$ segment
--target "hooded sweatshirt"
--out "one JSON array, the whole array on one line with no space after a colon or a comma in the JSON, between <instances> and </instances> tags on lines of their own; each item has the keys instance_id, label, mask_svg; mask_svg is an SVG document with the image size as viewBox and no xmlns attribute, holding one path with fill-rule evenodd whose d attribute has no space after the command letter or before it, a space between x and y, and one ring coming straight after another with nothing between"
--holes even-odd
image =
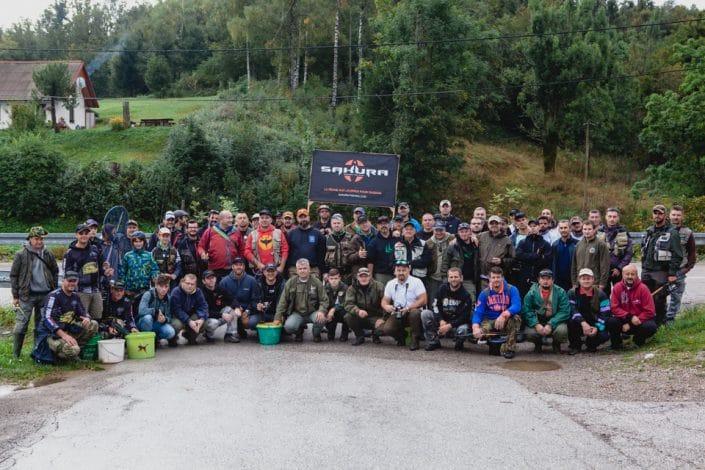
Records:
<instances>
[{"instance_id":1,"label":"hooded sweatshirt","mask_svg":"<svg viewBox=\"0 0 705 470\"><path fill-rule=\"evenodd\" d=\"M86 247L82 248L77 246L77 241L73 241L70 246L64 257L63 264L64 272L70 271L74 271L78 273L79 277L77 292L86 293L94 293L99 291L99 283L103 272L100 260L100 253L98 248L93 244L89 242Z\"/></svg>"},{"instance_id":2,"label":"hooded sweatshirt","mask_svg":"<svg viewBox=\"0 0 705 470\"><path fill-rule=\"evenodd\" d=\"M484 320L488 320L495 321L506 309L512 316L521 313L521 298L518 289L505 281L503 281L502 288L496 291L489 286L482 291L478 297L474 313L472 319L472 324L479 324Z\"/></svg>"},{"instance_id":3,"label":"hooded sweatshirt","mask_svg":"<svg viewBox=\"0 0 705 470\"><path fill-rule=\"evenodd\" d=\"M653 298L648 288L640 279L636 279L633 285L630 287L623 281L618 282L612 290L610 303L612 314L620 319L629 320L634 316L638 317L642 323L646 321L653 320L655 316L655 306Z\"/></svg>"}]
</instances>

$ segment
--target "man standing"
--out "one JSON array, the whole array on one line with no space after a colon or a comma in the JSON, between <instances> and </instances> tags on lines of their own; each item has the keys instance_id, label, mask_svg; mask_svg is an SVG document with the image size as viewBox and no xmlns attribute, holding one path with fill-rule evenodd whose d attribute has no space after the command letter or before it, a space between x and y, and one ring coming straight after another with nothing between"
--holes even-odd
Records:
<instances>
[{"instance_id":1,"label":"man standing","mask_svg":"<svg viewBox=\"0 0 705 470\"><path fill-rule=\"evenodd\" d=\"M409 263L406 259L397 259L395 266L395 278L386 284L381 305L383 310L387 313L382 329L385 335L395 338L398 346L404 346L404 329L408 326L411 330L411 339L409 349L414 351L419 349L419 340L423 332L421 320L421 309L427 305L427 293L422 281L416 277L410 275L411 271Z\"/></svg>"},{"instance_id":2,"label":"man standing","mask_svg":"<svg viewBox=\"0 0 705 470\"><path fill-rule=\"evenodd\" d=\"M347 231L352 237L357 233L358 225L358 221L361 216L366 216L366 210L362 207L356 207L353 211L353 221L345 227L345 231Z\"/></svg>"},{"instance_id":3,"label":"man standing","mask_svg":"<svg viewBox=\"0 0 705 470\"><path fill-rule=\"evenodd\" d=\"M178 251L171 243L171 233L167 228L163 227L159 229L159 240L157 244L153 249L151 254L154 260L158 265L160 273L168 275L172 280L172 285L175 285L176 281L180 276L181 272L181 260Z\"/></svg>"},{"instance_id":4,"label":"man standing","mask_svg":"<svg viewBox=\"0 0 705 470\"><path fill-rule=\"evenodd\" d=\"M245 243L245 247L244 254L250 265L256 273L262 272L267 264L273 264L277 266L277 270L280 274L284 272L285 267L289 254L289 245L287 239L282 230L274 227L272 223L272 213L267 209L263 209L259 211L260 221L258 228L251 232Z\"/></svg>"},{"instance_id":5,"label":"man standing","mask_svg":"<svg viewBox=\"0 0 705 470\"><path fill-rule=\"evenodd\" d=\"M555 228L551 226L552 219L545 215L541 215L538 219L538 233L543 237L546 242L550 245L557 240L560 236L558 232Z\"/></svg>"},{"instance_id":6,"label":"man standing","mask_svg":"<svg viewBox=\"0 0 705 470\"><path fill-rule=\"evenodd\" d=\"M175 248L185 236L186 227L189 215L186 211L179 209L174 211L175 223L174 221L173 236L171 242Z\"/></svg>"},{"instance_id":7,"label":"man standing","mask_svg":"<svg viewBox=\"0 0 705 470\"><path fill-rule=\"evenodd\" d=\"M602 216L600 210L594 209L590 210L588 216L588 220L593 223L593 225L596 231L599 231L603 229L602 218Z\"/></svg>"},{"instance_id":8,"label":"man standing","mask_svg":"<svg viewBox=\"0 0 705 470\"><path fill-rule=\"evenodd\" d=\"M424 241L428 241L433 236L434 232L434 228L436 221L432 213L423 213L421 223L422 229L417 235L420 239Z\"/></svg>"},{"instance_id":9,"label":"man standing","mask_svg":"<svg viewBox=\"0 0 705 470\"><path fill-rule=\"evenodd\" d=\"M610 259L609 246L604 242L598 239L596 235L596 227L592 221L586 221L583 225L583 230L584 238L576 245L571 266L571 279L574 287L578 287L578 276L580 271L585 268L589 269L595 275L598 288L603 291L609 281L610 267Z\"/></svg>"},{"instance_id":10,"label":"man standing","mask_svg":"<svg viewBox=\"0 0 705 470\"><path fill-rule=\"evenodd\" d=\"M404 225L402 232L402 237L395 243L395 259L405 261L411 268L411 275L425 283L427 280L429 266L432 260L432 253L428 248L425 243L416 236L416 230L413 222L407 221Z\"/></svg>"},{"instance_id":11,"label":"man standing","mask_svg":"<svg viewBox=\"0 0 705 470\"><path fill-rule=\"evenodd\" d=\"M240 234L243 241L245 240L252 230L249 219L247 213L243 212L238 212L235 217L235 225Z\"/></svg>"},{"instance_id":12,"label":"man standing","mask_svg":"<svg viewBox=\"0 0 705 470\"><path fill-rule=\"evenodd\" d=\"M656 312L656 323L659 327L666 322L666 300L668 293L667 284L676 283L683 259L683 251L679 231L666 220L665 206L659 204L654 206L652 212L654 224L647 229L642 245L642 280L647 286L653 295Z\"/></svg>"},{"instance_id":13,"label":"man standing","mask_svg":"<svg viewBox=\"0 0 705 470\"><path fill-rule=\"evenodd\" d=\"M568 220L561 220L558 224L558 230L561 238L552 245L553 256L552 269L555 277L554 279L555 283L566 291L570 290L573 286L572 279L572 264L575 248L578 242L575 238L571 236L570 226Z\"/></svg>"},{"instance_id":14,"label":"man standing","mask_svg":"<svg viewBox=\"0 0 705 470\"><path fill-rule=\"evenodd\" d=\"M357 234L353 236L346 254L350 270L351 279L356 277L357 270L362 267L367 267L369 263L367 248L375 238L376 232L370 221L365 216L361 216L358 220Z\"/></svg>"},{"instance_id":15,"label":"man standing","mask_svg":"<svg viewBox=\"0 0 705 470\"><path fill-rule=\"evenodd\" d=\"M320 342L322 329L326 322L326 317L328 312L329 302L323 283L316 277L312 275L308 259L300 258L295 264L296 272L286 283L278 304L274 320L274 324L281 324L285 316L287 317L284 323L284 331L289 334L295 334L294 341L299 342L303 341L303 328L308 323L313 323L313 334L315 342ZM319 236L321 232L315 231Z\"/></svg>"},{"instance_id":16,"label":"man standing","mask_svg":"<svg viewBox=\"0 0 705 470\"><path fill-rule=\"evenodd\" d=\"M350 264L348 257L352 250L351 245L353 236L344 229L344 222L341 214L335 213L330 220L330 231L328 235L325 235L326 245L325 264L328 269L336 269L341 276L347 279L350 273Z\"/></svg>"},{"instance_id":17,"label":"man standing","mask_svg":"<svg viewBox=\"0 0 705 470\"><path fill-rule=\"evenodd\" d=\"M254 330L261 319L257 312L256 306L261 301L261 295L258 284L254 277L245 272L246 268L244 258L238 257L233 261L232 268L232 272L227 276L220 280L219 286L225 295L229 306L232 308L232 312L237 321L238 332L241 338L247 338L247 329Z\"/></svg>"},{"instance_id":18,"label":"man standing","mask_svg":"<svg viewBox=\"0 0 705 470\"><path fill-rule=\"evenodd\" d=\"M432 351L441 347L440 336L453 336L455 340L455 350L463 350L464 341L470 336L470 321L473 305L473 299L463 287L463 277L460 268L450 268L447 273L447 282L443 283L438 290L435 299L435 308L423 310L421 316L426 344L425 351Z\"/></svg>"},{"instance_id":19,"label":"man standing","mask_svg":"<svg viewBox=\"0 0 705 470\"><path fill-rule=\"evenodd\" d=\"M499 267L506 272L510 271L514 263L515 251L511 241L507 235L501 231L500 226L501 219L498 216L494 215L489 218L488 224L489 230L481 233L478 237L481 276L488 276L492 267Z\"/></svg>"},{"instance_id":20,"label":"man standing","mask_svg":"<svg viewBox=\"0 0 705 470\"><path fill-rule=\"evenodd\" d=\"M683 225L684 211L682 206L675 205L671 208L669 217L671 224L679 233L681 246L683 254L683 259L677 274L677 279L670 293L670 300L666 316L666 322L673 321L680 310L681 300L685 290L685 281L687 273L693 268L697 260L696 245L692 229Z\"/></svg>"},{"instance_id":21,"label":"man standing","mask_svg":"<svg viewBox=\"0 0 705 470\"><path fill-rule=\"evenodd\" d=\"M348 325L344 321L345 310L344 306L346 291L348 287L346 283L342 281L340 272L335 268L331 268L328 273L327 279L324 285L329 302L329 309L326 316L328 340L334 341L338 323L342 323L340 341L345 343L348 339L349 333ZM367 270L369 276L368 268L360 268Z\"/></svg>"},{"instance_id":22,"label":"man standing","mask_svg":"<svg viewBox=\"0 0 705 470\"><path fill-rule=\"evenodd\" d=\"M573 216L570 220L571 233L571 237L577 241L582 240L584 236L583 233L583 219L579 216Z\"/></svg>"},{"instance_id":23,"label":"man standing","mask_svg":"<svg viewBox=\"0 0 705 470\"><path fill-rule=\"evenodd\" d=\"M198 277L201 271L200 266L200 259L197 253L199 239L198 236L198 223L194 220L189 220L186 225L185 232L185 236L178 242L177 249L181 262L181 270L182 274L193 274Z\"/></svg>"},{"instance_id":24,"label":"man standing","mask_svg":"<svg viewBox=\"0 0 705 470\"><path fill-rule=\"evenodd\" d=\"M553 272L549 269L544 269L539 274L538 283L533 285L524 298L522 313L522 319L526 327L525 333L529 341L533 342L537 353L541 352L544 338L551 337L553 352L561 353L561 343L566 342L568 338L568 331L567 322L571 316L570 305L566 291L554 283Z\"/></svg>"},{"instance_id":25,"label":"man standing","mask_svg":"<svg viewBox=\"0 0 705 470\"><path fill-rule=\"evenodd\" d=\"M227 294L217 284L217 279L215 275L212 271L206 270L203 275L203 288L202 290L208 306L209 315L206 321L205 334L207 343L211 343L215 342L214 335L216 330L223 325L227 325L224 337L224 342L231 343L239 343L240 339L237 335L237 320L232 309L228 304ZM228 278L224 278L221 283L227 279Z\"/></svg>"},{"instance_id":26,"label":"man standing","mask_svg":"<svg viewBox=\"0 0 705 470\"><path fill-rule=\"evenodd\" d=\"M440 216L440 221L445 224L446 231L450 234L455 235L457 232L458 227L460 223L460 219L451 213L452 209L452 206L450 201L446 199L441 201L439 205Z\"/></svg>"},{"instance_id":27,"label":"man standing","mask_svg":"<svg viewBox=\"0 0 705 470\"><path fill-rule=\"evenodd\" d=\"M634 342L637 346L643 346L648 338L654 335L658 328L654 320L655 314L655 305L649 289L639 279L636 265L630 264L622 269L622 281L615 285L611 295L610 303L613 316L607 320L607 328L610 334L613 349L622 349L622 334L633 336Z\"/></svg>"},{"instance_id":28,"label":"man standing","mask_svg":"<svg viewBox=\"0 0 705 470\"><path fill-rule=\"evenodd\" d=\"M174 241L177 235L174 229L175 227L175 214L171 211L167 211L164 216L163 222L159 226L155 231L150 238L149 244L147 248L150 251L154 249L157 245L159 241L159 230L162 228L167 228L171 234L170 242Z\"/></svg>"},{"instance_id":29,"label":"man standing","mask_svg":"<svg viewBox=\"0 0 705 470\"><path fill-rule=\"evenodd\" d=\"M328 235L331 230L331 211L328 205L323 204L318 207L318 220L313 224L313 228L320 231L323 236Z\"/></svg>"},{"instance_id":30,"label":"man standing","mask_svg":"<svg viewBox=\"0 0 705 470\"><path fill-rule=\"evenodd\" d=\"M103 301L100 289L101 276L105 275L109 277L113 274L113 269L108 267L104 272L103 266L100 261L100 253L98 248L89 242L90 228L84 224L79 224L76 229L76 240L72 242L64 257L64 272L71 271L78 273L79 279L77 291L83 305L83 309L94 319L100 319L102 315Z\"/></svg>"},{"instance_id":31,"label":"man standing","mask_svg":"<svg viewBox=\"0 0 705 470\"><path fill-rule=\"evenodd\" d=\"M368 269L371 269L374 275L374 279L380 282L383 286L394 277L394 246L397 240L396 238L392 236L389 224L390 222L388 216L380 216L377 220L377 234L370 244L367 250L368 264Z\"/></svg>"},{"instance_id":32,"label":"man standing","mask_svg":"<svg viewBox=\"0 0 705 470\"><path fill-rule=\"evenodd\" d=\"M520 211L515 214L514 219L514 223L516 228L513 232L510 238L515 249L521 241L525 239L529 234L528 222L525 213Z\"/></svg>"},{"instance_id":33,"label":"man standing","mask_svg":"<svg viewBox=\"0 0 705 470\"><path fill-rule=\"evenodd\" d=\"M360 268L351 286L346 290L344 307L346 312L344 319L349 328L355 333L355 340L352 344L357 347L365 342L364 329L372 330L372 341L377 344L381 343L380 337L380 329L384 323L385 317L381 302L384 295L384 287L381 282L371 279L370 273L367 268Z\"/></svg>"},{"instance_id":34,"label":"man standing","mask_svg":"<svg viewBox=\"0 0 705 470\"><path fill-rule=\"evenodd\" d=\"M288 235L290 231L294 230L296 228L296 224L294 222L294 216L293 212L289 211L285 211L282 216L282 225L280 229L287 235Z\"/></svg>"},{"instance_id":35,"label":"man standing","mask_svg":"<svg viewBox=\"0 0 705 470\"><path fill-rule=\"evenodd\" d=\"M52 291L46 298L43 308L43 315L32 356L35 361L42 363L54 363L56 358L63 360L72 360L78 358L82 347L98 332L98 323L85 311L81 300L75 291L79 280L79 274L74 271L65 271L61 287ZM88 237L86 232L86 243Z\"/></svg>"},{"instance_id":36,"label":"man standing","mask_svg":"<svg viewBox=\"0 0 705 470\"><path fill-rule=\"evenodd\" d=\"M10 274L13 303L16 315L13 333L13 357L20 357L21 351L31 317L34 311L34 338L37 338L39 324L41 319L41 309L47 294L56 288L58 280L58 267L55 257L44 245L44 239L49 233L41 227L37 226L30 229L27 237L28 243L15 255Z\"/></svg>"},{"instance_id":37,"label":"man standing","mask_svg":"<svg viewBox=\"0 0 705 470\"><path fill-rule=\"evenodd\" d=\"M244 243L240 233L233 225L233 217L230 211L225 210L220 212L218 223L207 229L203 234L199 242L198 251L200 258L208 263L208 269L214 272L219 279L221 279L229 274L231 269L232 263L235 258L244 255L243 247Z\"/></svg>"},{"instance_id":38,"label":"man standing","mask_svg":"<svg viewBox=\"0 0 705 470\"><path fill-rule=\"evenodd\" d=\"M218 223L219 215L219 211L211 209L209 212L208 218L204 222L203 226L199 230L198 234L199 240L205 231L211 227Z\"/></svg>"},{"instance_id":39,"label":"man standing","mask_svg":"<svg viewBox=\"0 0 705 470\"><path fill-rule=\"evenodd\" d=\"M165 275L159 275L155 281L155 287L145 292L141 297L139 303L137 325L140 331L148 331L155 332L157 341L162 340L167 340L170 347L177 347L177 333L183 329L183 324L177 319L173 317L171 309L170 283L171 279Z\"/></svg>"},{"instance_id":40,"label":"man standing","mask_svg":"<svg viewBox=\"0 0 705 470\"><path fill-rule=\"evenodd\" d=\"M568 323L569 345L569 354L574 355L581 351L584 337L588 352L595 352L598 346L609 339L606 323L610 315L610 302L604 292L595 285L595 276L590 268L581 268L578 274L579 285L568 292L568 298L571 308L571 317Z\"/></svg>"},{"instance_id":41,"label":"man standing","mask_svg":"<svg viewBox=\"0 0 705 470\"><path fill-rule=\"evenodd\" d=\"M500 334L506 336L506 340L501 346L500 351L506 359L514 359L518 331L521 325L521 299L518 289L505 281L502 270L499 266L494 266L490 269L488 286L479 295L472 318L472 333L475 339L480 340L484 337Z\"/></svg>"},{"instance_id":42,"label":"man standing","mask_svg":"<svg viewBox=\"0 0 705 470\"><path fill-rule=\"evenodd\" d=\"M416 232L420 232L422 228L420 224L416 219L411 216L409 203L405 202L399 202L397 213L402 217L402 223L410 222L412 223Z\"/></svg>"},{"instance_id":43,"label":"man standing","mask_svg":"<svg viewBox=\"0 0 705 470\"><path fill-rule=\"evenodd\" d=\"M151 283L159 274L159 267L152 257L151 253L145 249L146 241L146 236L142 231L137 231L133 233L132 242L133 249L125 254L123 261L120 265L119 277L125 284L128 296L133 300L133 307L139 306L141 295L150 288Z\"/></svg>"},{"instance_id":44,"label":"man standing","mask_svg":"<svg viewBox=\"0 0 705 470\"><path fill-rule=\"evenodd\" d=\"M179 285L171 291L170 305L172 314L175 318L171 323L176 323L175 330L183 330L183 335L188 341L189 345L195 345L198 335L204 332L205 328L205 323L208 318L208 305L206 302L201 289L197 287L197 278L193 275L188 274L183 277ZM175 322L177 318L179 323Z\"/></svg>"},{"instance_id":45,"label":"man standing","mask_svg":"<svg viewBox=\"0 0 705 470\"><path fill-rule=\"evenodd\" d=\"M447 273L452 268L458 268L461 270L463 287L471 296L474 302L476 298L477 286L479 282L479 249L472 239L472 235L470 225L466 223L461 223L458 228L458 235L455 240L455 243L450 244L443 258L443 271Z\"/></svg>"},{"instance_id":46,"label":"man standing","mask_svg":"<svg viewBox=\"0 0 705 470\"><path fill-rule=\"evenodd\" d=\"M295 276L298 270L294 263L297 263L299 259L304 259L308 260L310 273L314 276L320 278L325 269L326 239L319 231L312 228L310 224L309 214L307 209L299 209L297 212L298 227L287 233L287 237L289 244L289 256L287 262L290 277Z\"/></svg>"},{"instance_id":47,"label":"man standing","mask_svg":"<svg viewBox=\"0 0 705 470\"><path fill-rule=\"evenodd\" d=\"M620 219L620 211L616 208L608 208L606 212L606 224L603 229L597 236L607 243L610 249L610 272L609 281L605 287L605 292L609 297L611 286L620 281L622 276L621 273L622 269L630 263L633 255L633 251L632 242L626 228L619 223Z\"/></svg>"},{"instance_id":48,"label":"man standing","mask_svg":"<svg viewBox=\"0 0 705 470\"><path fill-rule=\"evenodd\" d=\"M534 282L537 280L541 271L551 266L553 258L551 245L546 240L540 233L540 226L536 220L529 221L529 234L524 240L520 242L516 249L516 260L519 266L518 281L518 288L522 297L526 295Z\"/></svg>"},{"instance_id":49,"label":"man standing","mask_svg":"<svg viewBox=\"0 0 705 470\"><path fill-rule=\"evenodd\" d=\"M429 267L428 284L428 295L432 302L435 300L437 291L443 283L448 271L444 269L443 260L451 242L455 240L455 236L447 232L445 224L439 220L434 227L434 236L426 242L426 246L432 252L432 259Z\"/></svg>"}]
</instances>

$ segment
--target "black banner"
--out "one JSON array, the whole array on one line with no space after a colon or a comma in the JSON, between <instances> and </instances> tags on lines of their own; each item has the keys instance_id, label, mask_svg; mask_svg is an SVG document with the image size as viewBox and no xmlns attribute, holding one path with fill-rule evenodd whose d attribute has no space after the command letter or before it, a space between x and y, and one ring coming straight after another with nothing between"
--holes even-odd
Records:
<instances>
[{"instance_id":1,"label":"black banner","mask_svg":"<svg viewBox=\"0 0 705 470\"><path fill-rule=\"evenodd\" d=\"M309 190L309 200L313 201L360 206L395 207L399 164L399 156L391 154L377 154L336 151L315 150L313 154Z\"/></svg>"}]
</instances>

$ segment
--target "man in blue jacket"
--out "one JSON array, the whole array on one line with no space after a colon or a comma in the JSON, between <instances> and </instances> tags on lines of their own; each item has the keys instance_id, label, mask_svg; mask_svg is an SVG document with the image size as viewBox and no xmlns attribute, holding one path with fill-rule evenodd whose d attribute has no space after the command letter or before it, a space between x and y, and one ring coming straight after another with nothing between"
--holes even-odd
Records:
<instances>
[{"instance_id":1,"label":"man in blue jacket","mask_svg":"<svg viewBox=\"0 0 705 470\"><path fill-rule=\"evenodd\" d=\"M572 288L571 268L573 256L578 240L572 236L568 220L561 220L558 224L558 230L561 237L553 243L552 248L553 253L552 268L554 275L554 282L566 291L566 292Z\"/></svg>"},{"instance_id":2,"label":"man in blue jacket","mask_svg":"<svg viewBox=\"0 0 705 470\"><path fill-rule=\"evenodd\" d=\"M380 216L377 220L377 233L367 249L367 256L369 261L367 267L372 269L374 279L380 282L384 285L389 281L394 278L394 264L395 260L394 253L394 245L399 240L391 235L390 220L387 216Z\"/></svg>"},{"instance_id":3,"label":"man in blue jacket","mask_svg":"<svg viewBox=\"0 0 705 470\"><path fill-rule=\"evenodd\" d=\"M512 359L515 355L516 340L518 330L521 325L521 299L518 289L505 281L501 267L494 266L489 270L489 285L479 294L472 320L472 328L473 336L478 340L489 335L506 335L506 340L501 347L502 355L507 359Z\"/></svg>"},{"instance_id":4,"label":"man in blue jacket","mask_svg":"<svg viewBox=\"0 0 705 470\"><path fill-rule=\"evenodd\" d=\"M172 290L170 301L171 312L174 317L172 324L177 331L182 329L183 335L187 340L189 344L194 345L199 334L204 332L205 328L205 324L209 314L208 305L200 288L197 287L197 279L195 275L191 274L187 274L182 279L179 285Z\"/></svg>"},{"instance_id":5,"label":"man in blue jacket","mask_svg":"<svg viewBox=\"0 0 705 470\"><path fill-rule=\"evenodd\" d=\"M232 308L232 313L237 320L239 338L247 338L246 329L255 330L257 325L262 319L261 315L257 313L257 305L261 299L261 292L259 284L254 277L246 273L245 259L241 257L234 258L231 273L220 281L219 287L225 295L226 303Z\"/></svg>"},{"instance_id":6,"label":"man in blue jacket","mask_svg":"<svg viewBox=\"0 0 705 470\"><path fill-rule=\"evenodd\" d=\"M319 230L314 229L310 224L310 220L308 210L303 208L298 210L296 214L297 218L298 226L286 234L289 245L289 255L287 261L287 265L289 277L297 275L296 266L296 262L300 259L308 259L311 274L320 279L325 269L326 240Z\"/></svg>"}]
</instances>

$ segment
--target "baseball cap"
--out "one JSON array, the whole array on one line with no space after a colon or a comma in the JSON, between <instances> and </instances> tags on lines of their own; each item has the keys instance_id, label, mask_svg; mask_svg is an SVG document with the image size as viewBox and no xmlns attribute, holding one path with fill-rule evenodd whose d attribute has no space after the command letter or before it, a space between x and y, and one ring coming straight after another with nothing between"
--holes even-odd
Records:
<instances>
[{"instance_id":1,"label":"baseball cap","mask_svg":"<svg viewBox=\"0 0 705 470\"><path fill-rule=\"evenodd\" d=\"M396 215L393 220L396 221L402 221L403 219L404 218L400 215Z\"/></svg>"},{"instance_id":2,"label":"baseball cap","mask_svg":"<svg viewBox=\"0 0 705 470\"><path fill-rule=\"evenodd\" d=\"M513 217L516 217L516 214L520 212L519 209L512 209L509 211L509 215Z\"/></svg>"},{"instance_id":3,"label":"baseball cap","mask_svg":"<svg viewBox=\"0 0 705 470\"><path fill-rule=\"evenodd\" d=\"M131 219L127 222L126 226L138 226L137 220Z\"/></svg>"},{"instance_id":4,"label":"baseball cap","mask_svg":"<svg viewBox=\"0 0 705 470\"><path fill-rule=\"evenodd\" d=\"M451 206L451 202L449 200L445 199L439 203L439 207L440 207L447 206L445 205Z\"/></svg>"},{"instance_id":5,"label":"baseball cap","mask_svg":"<svg viewBox=\"0 0 705 470\"><path fill-rule=\"evenodd\" d=\"M267 265L266 263L264 270L267 271L276 271L277 269L277 265L273 263L268 263Z\"/></svg>"},{"instance_id":6,"label":"baseball cap","mask_svg":"<svg viewBox=\"0 0 705 470\"><path fill-rule=\"evenodd\" d=\"M64 279L70 280L73 279L79 279L79 276L77 272L75 271L66 271L64 274Z\"/></svg>"},{"instance_id":7,"label":"baseball cap","mask_svg":"<svg viewBox=\"0 0 705 470\"><path fill-rule=\"evenodd\" d=\"M160 234L158 235L165 234L169 234L170 236L171 232L170 229L169 229L165 227L161 227L158 232Z\"/></svg>"},{"instance_id":8,"label":"baseball cap","mask_svg":"<svg viewBox=\"0 0 705 470\"><path fill-rule=\"evenodd\" d=\"M436 230L444 230L446 229L445 224L441 221L437 221L434 225L433 229Z\"/></svg>"},{"instance_id":9,"label":"baseball cap","mask_svg":"<svg viewBox=\"0 0 705 470\"><path fill-rule=\"evenodd\" d=\"M537 219L531 219L528 221L528 225L538 225L539 223Z\"/></svg>"},{"instance_id":10,"label":"baseball cap","mask_svg":"<svg viewBox=\"0 0 705 470\"><path fill-rule=\"evenodd\" d=\"M216 276L213 270L205 270L203 273L202 278L205 279L206 279L212 276Z\"/></svg>"},{"instance_id":11,"label":"baseball cap","mask_svg":"<svg viewBox=\"0 0 705 470\"><path fill-rule=\"evenodd\" d=\"M398 208L404 207L408 209L410 208L410 207L409 203L405 202L401 202L398 204Z\"/></svg>"},{"instance_id":12,"label":"baseball cap","mask_svg":"<svg viewBox=\"0 0 705 470\"><path fill-rule=\"evenodd\" d=\"M665 206L661 204L656 204L658 205L653 206L652 212L658 212L665 213L666 211L666 210Z\"/></svg>"},{"instance_id":13,"label":"baseball cap","mask_svg":"<svg viewBox=\"0 0 705 470\"><path fill-rule=\"evenodd\" d=\"M44 237L48 235L48 233L43 227L39 226L35 226L30 229L27 236L27 239L34 237Z\"/></svg>"},{"instance_id":14,"label":"baseball cap","mask_svg":"<svg viewBox=\"0 0 705 470\"><path fill-rule=\"evenodd\" d=\"M344 219L342 215L338 213L331 215L331 220L338 220L343 221Z\"/></svg>"},{"instance_id":15,"label":"baseball cap","mask_svg":"<svg viewBox=\"0 0 705 470\"><path fill-rule=\"evenodd\" d=\"M358 224L360 224L368 221L369 219L364 215L362 215L358 217Z\"/></svg>"},{"instance_id":16,"label":"baseball cap","mask_svg":"<svg viewBox=\"0 0 705 470\"><path fill-rule=\"evenodd\" d=\"M302 215L308 216L309 214L308 210L304 208L300 208L302 209L298 209L296 213L297 218Z\"/></svg>"},{"instance_id":17,"label":"baseball cap","mask_svg":"<svg viewBox=\"0 0 705 470\"><path fill-rule=\"evenodd\" d=\"M327 205L323 204L318 207L317 212L320 212L322 210L326 210L330 211L330 207Z\"/></svg>"},{"instance_id":18,"label":"baseball cap","mask_svg":"<svg viewBox=\"0 0 705 470\"><path fill-rule=\"evenodd\" d=\"M284 218L288 218L286 217L293 218L294 218L294 216L293 212L289 211L285 211L282 216Z\"/></svg>"},{"instance_id":19,"label":"baseball cap","mask_svg":"<svg viewBox=\"0 0 705 470\"><path fill-rule=\"evenodd\" d=\"M499 216L495 215L489 216L488 223L496 222L501 224L502 220Z\"/></svg>"},{"instance_id":20,"label":"baseball cap","mask_svg":"<svg viewBox=\"0 0 705 470\"><path fill-rule=\"evenodd\" d=\"M78 224L75 230L76 233L79 233L83 231L89 231L90 229L90 228L87 224L83 223L82 224Z\"/></svg>"},{"instance_id":21,"label":"baseball cap","mask_svg":"<svg viewBox=\"0 0 705 470\"><path fill-rule=\"evenodd\" d=\"M99 225L99 223L94 219L89 219L86 221L86 225L90 226L88 227L94 227L92 226L98 227Z\"/></svg>"},{"instance_id":22,"label":"baseball cap","mask_svg":"<svg viewBox=\"0 0 705 470\"><path fill-rule=\"evenodd\" d=\"M539 276L540 277L549 277L553 278L553 274L552 270L548 269L544 269L540 271Z\"/></svg>"},{"instance_id":23,"label":"baseball cap","mask_svg":"<svg viewBox=\"0 0 705 470\"><path fill-rule=\"evenodd\" d=\"M407 260L401 259L399 259L394 262L395 266L409 266L409 262Z\"/></svg>"},{"instance_id":24,"label":"baseball cap","mask_svg":"<svg viewBox=\"0 0 705 470\"><path fill-rule=\"evenodd\" d=\"M594 274L592 270L588 268L582 268L579 272L578 277L580 277L586 275L593 277L594 277Z\"/></svg>"},{"instance_id":25,"label":"baseball cap","mask_svg":"<svg viewBox=\"0 0 705 470\"><path fill-rule=\"evenodd\" d=\"M579 216L574 216L570 218L570 223L573 224L574 222L578 222L582 223L582 218Z\"/></svg>"},{"instance_id":26,"label":"baseball cap","mask_svg":"<svg viewBox=\"0 0 705 470\"><path fill-rule=\"evenodd\" d=\"M166 219L175 218L175 215L173 211L167 211L164 216L165 221Z\"/></svg>"},{"instance_id":27,"label":"baseball cap","mask_svg":"<svg viewBox=\"0 0 705 470\"><path fill-rule=\"evenodd\" d=\"M362 207L356 207L353 212L354 213L360 212L363 215L367 214L366 213L365 209Z\"/></svg>"},{"instance_id":28,"label":"baseball cap","mask_svg":"<svg viewBox=\"0 0 705 470\"><path fill-rule=\"evenodd\" d=\"M239 256L234 258L232 264L245 264L245 260L243 257Z\"/></svg>"},{"instance_id":29,"label":"baseball cap","mask_svg":"<svg viewBox=\"0 0 705 470\"><path fill-rule=\"evenodd\" d=\"M267 215L271 217L272 215L271 211L268 209L261 209L258 214L260 217L264 215Z\"/></svg>"},{"instance_id":30,"label":"baseball cap","mask_svg":"<svg viewBox=\"0 0 705 470\"><path fill-rule=\"evenodd\" d=\"M410 221L411 220L407 221L407 222L403 224L403 227L410 226L414 227L414 229L416 228L414 224Z\"/></svg>"},{"instance_id":31,"label":"baseball cap","mask_svg":"<svg viewBox=\"0 0 705 470\"><path fill-rule=\"evenodd\" d=\"M458 230L465 229L469 229L471 228L470 224L466 222L463 222L458 225Z\"/></svg>"},{"instance_id":32,"label":"baseball cap","mask_svg":"<svg viewBox=\"0 0 705 470\"><path fill-rule=\"evenodd\" d=\"M364 267L360 268L359 269L357 275L360 276L364 275L369 276L370 274L370 272L368 268Z\"/></svg>"},{"instance_id":33,"label":"baseball cap","mask_svg":"<svg viewBox=\"0 0 705 470\"><path fill-rule=\"evenodd\" d=\"M187 212L183 210L179 209L175 211L174 210L174 215L177 219L178 218L190 215Z\"/></svg>"},{"instance_id":34,"label":"baseball cap","mask_svg":"<svg viewBox=\"0 0 705 470\"><path fill-rule=\"evenodd\" d=\"M514 213L514 218L517 219L522 219L526 217L526 215L525 213L521 211L518 211Z\"/></svg>"},{"instance_id":35,"label":"baseball cap","mask_svg":"<svg viewBox=\"0 0 705 470\"><path fill-rule=\"evenodd\" d=\"M116 289L120 290L124 290L125 288L125 283L121 280L111 280L110 283L110 287Z\"/></svg>"},{"instance_id":36,"label":"baseball cap","mask_svg":"<svg viewBox=\"0 0 705 470\"><path fill-rule=\"evenodd\" d=\"M259 219L260 218L260 214L258 213L254 213L253 215L252 213L251 220Z\"/></svg>"},{"instance_id":37,"label":"baseball cap","mask_svg":"<svg viewBox=\"0 0 705 470\"><path fill-rule=\"evenodd\" d=\"M377 217L377 223L388 223L389 221L389 217L384 215Z\"/></svg>"}]
</instances>

